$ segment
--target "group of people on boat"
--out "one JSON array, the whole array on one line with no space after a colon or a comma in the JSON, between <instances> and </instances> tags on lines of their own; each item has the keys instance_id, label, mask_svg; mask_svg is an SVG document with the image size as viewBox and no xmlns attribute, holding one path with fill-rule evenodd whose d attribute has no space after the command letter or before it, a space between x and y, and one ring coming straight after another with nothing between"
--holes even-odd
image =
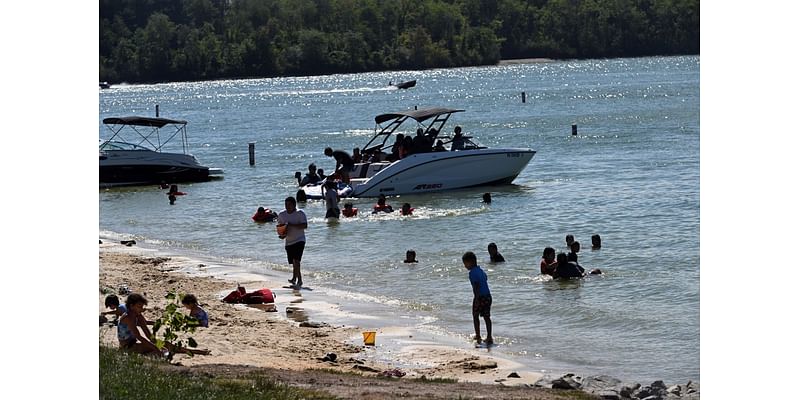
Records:
<instances>
[{"instance_id":1,"label":"group of people on boat","mask_svg":"<svg viewBox=\"0 0 800 400\"><path fill-rule=\"evenodd\" d=\"M350 173L356 164L364 162L396 161L417 153L439 152L448 151L443 140L437 139L438 131L434 128L430 128L426 131L422 128L418 128L415 136L398 133L395 142L391 148L391 153L385 154L378 149L374 149L368 152L363 152L358 148L352 149L352 154L342 150L335 150L329 146L324 149L324 154L335 159L336 164L330 179L337 179L344 183L350 183ZM317 169L316 165L312 163L308 165L308 172L303 176L299 171L294 174L300 188L309 184L316 184L320 183L328 178L322 169ZM461 126L455 126L451 143L450 151L462 150L466 149L466 138L462 133Z\"/></svg>"},{"instance_id":2,"label":"group of people on boat","mask_svg":"<svg viewBox=\"0 0 800 400\"><path fill-rule=\"evenodd\" d=\"M387 161L396 161L417 153L437 152L448 151L443 140L437 139L438 131L434 128L430 128L426 133L422 128L418 128L414 137L400 133L396 134L396 140L391 149L391 154L387 156ZM454 128L450 151L465 149L465 138L462 133L462 129L459 125Z\"/></svg>"}]
</instances>

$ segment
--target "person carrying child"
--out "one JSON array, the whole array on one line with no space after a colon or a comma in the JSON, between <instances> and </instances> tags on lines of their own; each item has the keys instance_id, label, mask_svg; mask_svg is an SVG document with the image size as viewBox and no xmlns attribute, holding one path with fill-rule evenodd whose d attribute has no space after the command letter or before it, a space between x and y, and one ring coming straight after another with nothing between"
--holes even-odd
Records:
<instances>
[{"instance_id":1,"label":"person carrying child","mask_svg":"<svg viewBox=\"0 0 800 400\"><path fill-rule=\"evenodd\" d=\"M490 314L492 302L492 298L488 284L488 278L486 274L477 263L477 257L473 252L469 251L462 256L462 261L465 267L469 272L469 279L472 287L473 293L472 311L476 342L479 346L483 341L480 334L480 317L483 317L486 325L486 337L485 341L487 345L493 345L492 328Z\"/></svg>"}]
</instances>

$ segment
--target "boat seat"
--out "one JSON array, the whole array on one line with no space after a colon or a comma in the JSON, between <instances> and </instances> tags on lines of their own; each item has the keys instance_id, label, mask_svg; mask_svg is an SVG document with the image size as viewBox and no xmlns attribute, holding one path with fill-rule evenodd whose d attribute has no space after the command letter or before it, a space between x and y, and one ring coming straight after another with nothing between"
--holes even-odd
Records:
<instances>
[{"instance_id":1,"label":"boat seat","mask_svg":"<svg viewBox=\"0 0 800 400\"><path fill-rule=\"evenodd\" d=\"M355 164L354 168L353 169L350 173L350 177L353 178L365 178L367 174L369 167L370 163L366 162L365 163L361 163Z\"/></svg>"},{"instance_id":2,"label":"boat seat","mask_svg":"<svg viewBox=\"0 0 800 400\"><path fill-rule=\"evenodd\" d=\"M373 163L369 165L369 169L368 169L366 177L371 177L378 173L380 170L389 165L389 163L388 163L382 162L384 163Z\"/></svg>"}]
</instances>

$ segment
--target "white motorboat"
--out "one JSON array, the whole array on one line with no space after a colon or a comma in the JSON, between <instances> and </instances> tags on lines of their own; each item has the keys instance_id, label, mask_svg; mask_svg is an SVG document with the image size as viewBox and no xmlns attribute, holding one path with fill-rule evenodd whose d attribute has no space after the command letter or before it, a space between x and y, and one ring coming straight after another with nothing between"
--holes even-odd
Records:
<instances>
[{"instance_id":1,"label":"white motorboat","mask_svg":"<svg viewBox=\"0 0 800 400\"><path fill-rule=\"evenodd\" d=\"M99 171L100 185L104 187L114 186L206 181L222 174L222 170L201 165L194 156L187 152L186 121L147 117L132 116L105 118L103 122L113 134L107 139L101 139L99 147ZM161 151L177 136L181 139L181 152L173 152ZM169 127L167 134L162 135L160 130L165 127ZM136 143L125 141L131 137ZM123 132L129 136L124 139Z\"/></svg>"},{"instance_id":2,"label":"white motorboat","mask_svg":"<svg viewBox=\"0 0 800 400\"><path fill-rule=\"evenodd\" d=\"M464 111L459 109L437 108L427 108L379 115L375 117L377 134L361 149L361 154L370 155L374 161L357 163L350 173L350 187L339 186L340 197L376 197L381 194L388 195L409 194L449 190L488 185L510 184L528 164L536 152L529 148L489 148L474 143L471 136L463 136L464 142L463 149L447 151L435 151L431 148L416 152L398 160L391 160L392 142L387 145L387 141L404 122L411 118L431 141L442 140L445 145L452 143L453 137L440 132L452 114ZM321 198L320 185L303 187L308 198Z\"/></svg>"}]
</instances>

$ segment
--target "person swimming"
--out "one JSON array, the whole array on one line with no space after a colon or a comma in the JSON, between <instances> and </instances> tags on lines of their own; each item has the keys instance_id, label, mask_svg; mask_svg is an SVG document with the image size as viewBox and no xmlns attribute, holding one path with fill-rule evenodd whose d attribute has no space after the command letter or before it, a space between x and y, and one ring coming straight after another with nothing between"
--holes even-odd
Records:
<instances>
[{"instance_id":1,"label":"person swimming","mask_svg":"<svg viewBox=\"0 0 800 400\"><path fill-rule=\"evenodd\" d=\"M266 209L263 207L259 207L256 212L252 217L253 221L261 223L274 221L278 214L270 209Z\"/></svg>"}]
</instances>

